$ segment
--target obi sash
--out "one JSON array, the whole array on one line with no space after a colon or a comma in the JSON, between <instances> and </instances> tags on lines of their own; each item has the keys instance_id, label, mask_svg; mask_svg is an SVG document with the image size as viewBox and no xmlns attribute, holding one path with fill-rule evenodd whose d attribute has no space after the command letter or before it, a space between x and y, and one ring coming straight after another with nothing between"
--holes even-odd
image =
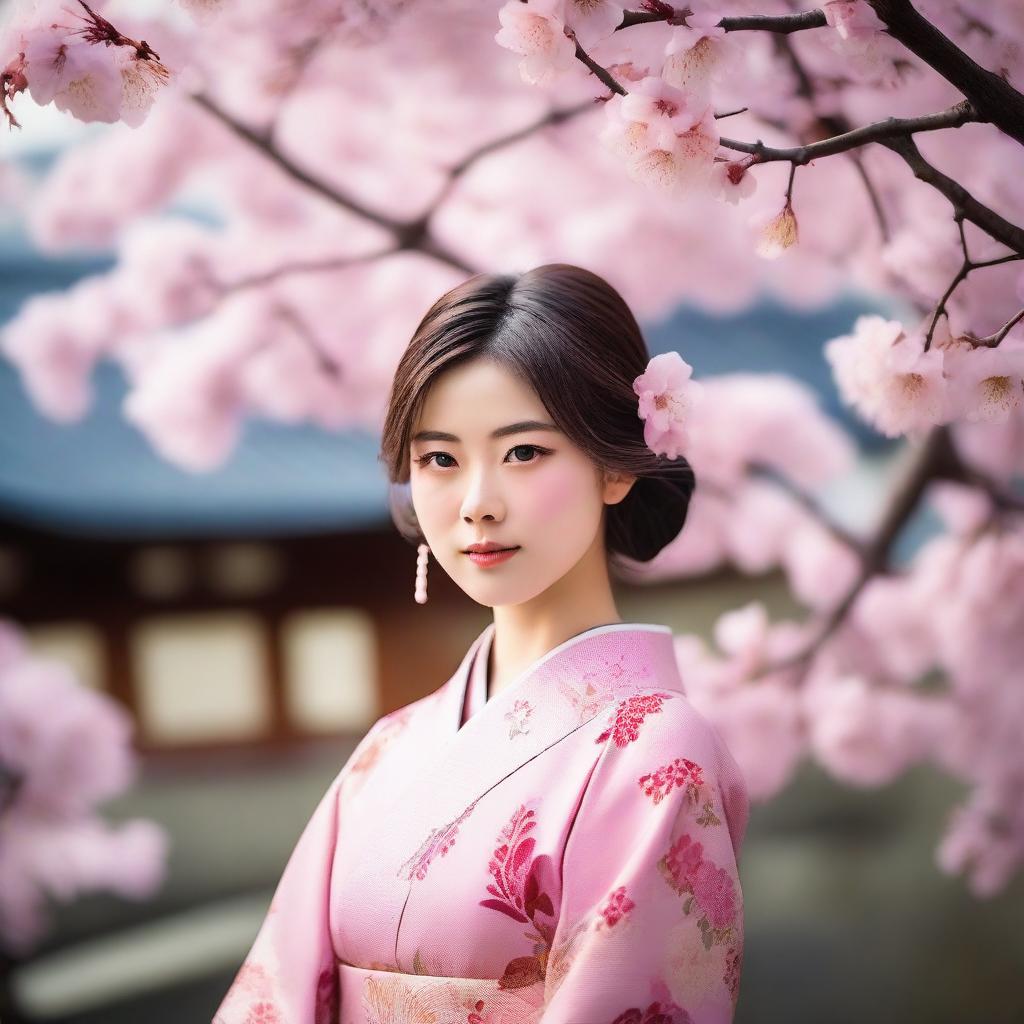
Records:
<instances>
[{"instance_id":1,"label":"obi sash","mask_svg":"<svg viewBox=\"0 0 1024 1024\"><path fill-rule=\"evenodd\" d=\"M338 963L341 1006L339 1024L460 1024L474 1019L499 1021L503 1024L539 1024L544 1002L544 979L520 988L500 988L498 980L428 976L356 967L342 961Z\"/></svg>"}]
</instances>

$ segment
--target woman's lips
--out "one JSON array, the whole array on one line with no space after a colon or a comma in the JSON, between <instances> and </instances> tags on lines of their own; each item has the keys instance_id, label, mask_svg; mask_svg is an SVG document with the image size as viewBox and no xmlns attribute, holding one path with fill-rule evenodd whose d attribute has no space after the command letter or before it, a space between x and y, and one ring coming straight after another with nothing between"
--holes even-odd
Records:
<instances>
[{"instance_id":1,"label":"woman's lips","mask_svg":"<svg viewBox=\"0 0 1024 1024\"><path fill-rule=\"evenodd\" d=\"M516 548L486 552L475 552L471 551L467 554L474 563L482 567L487 567L499 564L506 561L514 555L520 548Z\"/></svg>"}]
</instances>

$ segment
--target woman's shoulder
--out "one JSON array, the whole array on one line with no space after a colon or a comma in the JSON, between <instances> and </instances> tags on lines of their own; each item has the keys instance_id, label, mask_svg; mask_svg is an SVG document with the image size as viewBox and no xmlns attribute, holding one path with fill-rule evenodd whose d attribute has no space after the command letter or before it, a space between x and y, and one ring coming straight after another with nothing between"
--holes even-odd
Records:
<instances>
[{"instance_id":1,"label":"woman's shoulder","mask_svg":"<svg viewBox=\"0 0 1024 1024\"><path fill-rule=\"evenodd\" d=\"M682 746L707 754L718 754L725 744L713 723L693 705L681 689L671 686L650 685L637 688L628 695L611 702L601 719L606 725L597 739L607 748L637 752L678 748Z\"/></svg>"},{"instance_id":2,"label":"woman's shoulder","mask_svg":"<svg viewBox=\"0 0 1024 1024\"><path fill-rule=\"evenodd\" d=\"M627 786L644 786L646 781L678 776L682 772L700 778L720 791L722 800L728 807L737 840L745 829L749 803L746 782L739 766L714 723L693 705L682 690L675 688L644 687L615 703L604 716L598 716L603 726L596 739L602 745L596 774L601 782L614 789L616 781Z\"/></svg>"}]
</instances>

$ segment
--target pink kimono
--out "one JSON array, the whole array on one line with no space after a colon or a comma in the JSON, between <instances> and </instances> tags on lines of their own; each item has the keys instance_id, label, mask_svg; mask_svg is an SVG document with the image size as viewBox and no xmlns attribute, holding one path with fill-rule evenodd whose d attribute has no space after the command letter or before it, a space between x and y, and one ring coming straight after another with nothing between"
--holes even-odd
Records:
<instances>
[{"instance_id":1,"label":"pink kimono","mask_svg":"<svg viewBox=\"0 0 1024 1024\"><path fill-rule=\"evenodd\" d=\"M669 627L621 622L587 629L549 651L494 697L487 700L487 674L493 622L475 640L451 680L429 695L378 720L360 743L317 807L286 866L254 944L214 1018L214 1024L717 1024L732 1021L743 961L743 906L737 864L748 815L747 791L737 765L714 728L684 697Z\"/></svg>"}]
</instances>

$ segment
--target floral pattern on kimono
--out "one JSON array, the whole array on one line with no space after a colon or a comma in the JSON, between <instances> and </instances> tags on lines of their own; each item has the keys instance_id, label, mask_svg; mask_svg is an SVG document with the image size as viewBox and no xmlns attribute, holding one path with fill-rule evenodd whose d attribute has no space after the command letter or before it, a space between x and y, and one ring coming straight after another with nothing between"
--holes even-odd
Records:
<instances>
[{"instance_id":1,"label":"floral pattern on kimono","mask_svg":"<svg viewBox=\"0 0 1024 1024\"><path fill-rule=\"evenodd\" d=\"M680 694L656 693L637 694L615 708L609 727L596 738L604 745L567 845L563 864L564 896L546 975L544 1024L641 1024L723 1024L734 1019L743 946L743 908L736 853L747 821L727 819L720 784L742 785L717 733ZM732 806L745 807L745 794L730 794Z\"/></svg>"}]
</instances>

